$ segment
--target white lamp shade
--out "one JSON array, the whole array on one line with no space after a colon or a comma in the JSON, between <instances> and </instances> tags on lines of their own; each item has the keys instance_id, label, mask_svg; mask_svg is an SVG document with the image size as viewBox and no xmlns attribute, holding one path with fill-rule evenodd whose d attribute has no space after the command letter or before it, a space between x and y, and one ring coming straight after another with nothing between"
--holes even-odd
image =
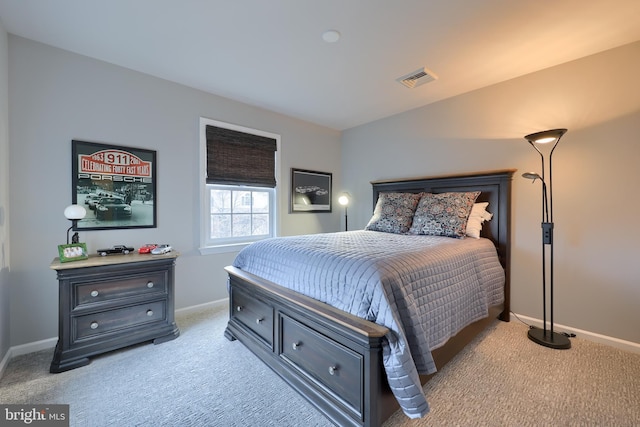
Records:
<instances>
[{"instance_id":1,"label":"white lamp shade","mask_svg":"<svg viewBox=\"0 0 640 427\"><path fill-rule=\"evenodd\" d=\"M348 195L344 194L338 198L338 203L343 206L345 206L349 204L350 199Z\"/></svg>"},{"instance_id":2,"label":"white lamp shade","mask_svg":"<svg viewBox=\"0 0 640 427\"><path fill-rule=\"evenodd\" d=\"M67 207L66 207L64 211L64 215L67 219L72 220L78 220L83 219L86 215L86 210L83 206L77 205L71 205Z\"/></svg>"}]
</instances>

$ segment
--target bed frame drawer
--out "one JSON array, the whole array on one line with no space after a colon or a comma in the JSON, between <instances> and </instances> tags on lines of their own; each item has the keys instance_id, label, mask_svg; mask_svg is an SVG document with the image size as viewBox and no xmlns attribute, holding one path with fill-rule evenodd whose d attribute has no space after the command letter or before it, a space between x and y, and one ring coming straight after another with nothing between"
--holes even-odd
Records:
<instances>
[{"instance_id":1,"label":"bed frame drawer","mask_svg":"<svg viewBox=\"0 0 640 427\"><path fill-rule=\"evenodd\" d=\"M260 337L271 348L273 344L273 308L269 305L249 296L236 289L232 289L231 294L231 317L234 318Z\"/></svg>"},{"instance_id":2,"label":"bed frame drawer","mask_svg":"<svg viewBox=\"0 0 640 427\"><path fill-rule=\"evenodd\" d=\"M388 329L361 319L295 292L266 281L256 282L257 277L232 267L226 267L229 273L230 305L230 318L224 335L230 340L238 339L281 377L334 423L342 427L379 427L389 403L393 402L393 396L386 386L381 357L383 341ZM384 404L378 404L381 393L386 396ZM258 325L255 319L261 317L265 319ZM265 338L272 338L271 345L267 345ZM270 330L261 330L270 325ZM301 305L307 309L300 310Z\"/></svg>"},{"instance_id":3,"label":"bed frame drawer","mask_svg":"<svg viewBox=\"0 0 640 427\"><path fill-rule=\"evenodd\" d=\"M364 365L363 356L348 348L330 339L307 326L285 315L280 316L281 337L280 356L297 368L304 375L330 390L335 397L353 410L357 414L362 414L362 385Z\"/></svg>"}]
</instances>

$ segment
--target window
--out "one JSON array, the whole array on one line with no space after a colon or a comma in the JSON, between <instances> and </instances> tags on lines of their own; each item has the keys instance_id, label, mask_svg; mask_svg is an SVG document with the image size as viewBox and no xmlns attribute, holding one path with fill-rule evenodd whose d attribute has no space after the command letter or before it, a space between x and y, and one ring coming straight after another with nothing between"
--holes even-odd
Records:
<instances>
[{"instance_id":1,"label":"window","mask_svg":"<svg viewBox=\"0 0 640 427\"><path fill-rule=\"evenodd\" d=\"M276 235L276 172L278 135L272 134L202 118L201 123L201 162L202 176L206 177L202 182L202 202L201 253L207 253L238 250L240 246Z\"/></svg>"},{"instance_id":2,"label":"window","mask_svg":"<svg viewBox=\"0 0 640 427\"><path fill-rule=\"evenodd\" d=\"M270 218L272 194L274 190L256 187L212 185L208 183L207 188L210 204L210 239L228 242L241 242L253 241L273 236Z\"/></svg>"}]
</instances>

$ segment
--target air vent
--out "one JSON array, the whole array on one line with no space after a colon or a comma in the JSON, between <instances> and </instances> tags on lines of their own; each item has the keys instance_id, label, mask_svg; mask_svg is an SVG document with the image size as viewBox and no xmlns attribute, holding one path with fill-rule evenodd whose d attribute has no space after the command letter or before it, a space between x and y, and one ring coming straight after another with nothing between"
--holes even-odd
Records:
<instances>
[{"instance_id":1,"label":"air vent","mask_svg":"<svg viewBox=\"0 0 640 427\"><path fill-rule=\"evenodd\" d=\"M411 73L401 77L396 80L408 88L414 88L433 81L438 78L435 74L426 68L423 67Z\"/></svg>"}]
</instances>

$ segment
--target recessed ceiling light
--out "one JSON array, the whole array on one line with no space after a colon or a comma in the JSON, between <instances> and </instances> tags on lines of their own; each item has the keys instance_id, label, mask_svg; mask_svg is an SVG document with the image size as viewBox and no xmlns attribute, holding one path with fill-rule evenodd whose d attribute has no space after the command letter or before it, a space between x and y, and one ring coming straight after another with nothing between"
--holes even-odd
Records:
<instances>
[{"instance_id":1,"label":"recessed ceiling light","mask_svg":"<svg viewBox=\"0 0 640 427\"><path fill-rule=\"evenodd\" d=\"M340 33L336 30L326 30L322 35L323 40L328 43L333 43L337 42L340 38Z\"/></svg>"}]
</instances>

